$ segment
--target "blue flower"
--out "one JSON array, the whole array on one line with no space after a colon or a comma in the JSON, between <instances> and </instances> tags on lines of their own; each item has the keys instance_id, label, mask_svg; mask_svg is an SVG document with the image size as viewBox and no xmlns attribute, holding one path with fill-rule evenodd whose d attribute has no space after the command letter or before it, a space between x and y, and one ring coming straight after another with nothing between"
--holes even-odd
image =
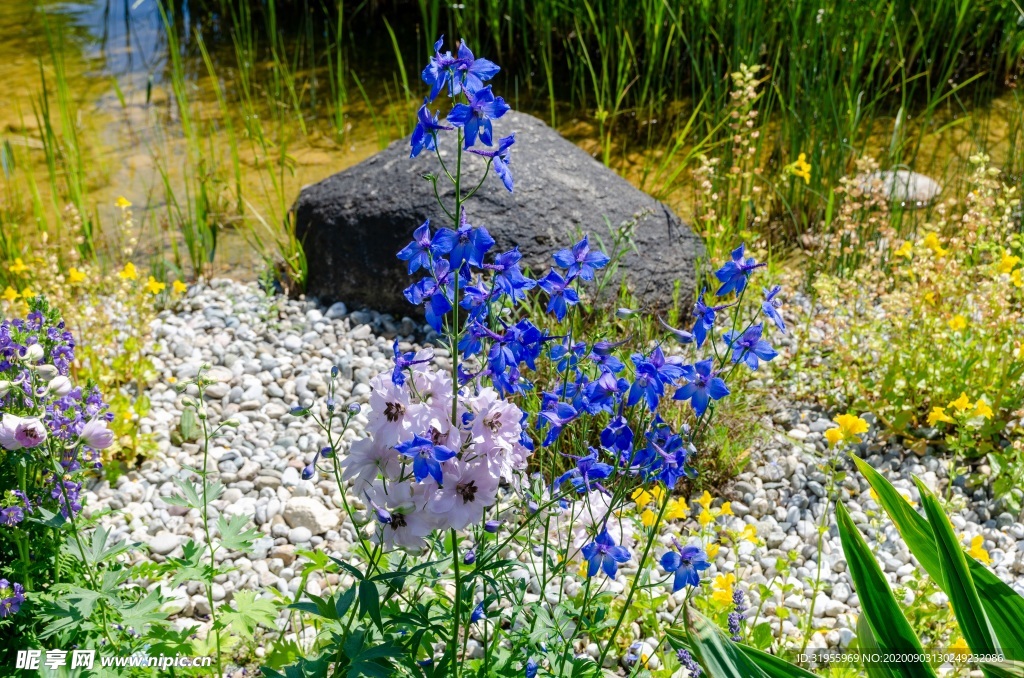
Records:
<instances>
[{"instance_id":1,"label":"blue flower","mask_svg":"<svg viewBox=\"0 0 1024 678\"><path fill-rule=\"evenodd\" d=\"M538 662L532 656L527 662L525 668L524 674L525 678L535 678L538 672L539 666Z\"/></svg>"},{"instance_id":2,"label":"blue flower","mask_svg":"<svg viewBox=\"0 0 1024 678\"><path fill-rule=\"evenodd\" d=\"M437 331L441 331L444 316L453 309L452 299L451 274L448 262L444 259L440 259L435 262L431 277L427 277L405 289L403 293L407 300L414 305L424 304L426 318L429 325Z\"/></svg>"},{"instance_id":3,"label":"blue flower","mask_svg":"<svg viewBox=\"0 0 1024 678\"><path fill-rule=\"evenodd\" d=\"M741 334L731 331L725 333L723 337L729 347L733 349L732 362L737 363L742 360L751 370L758 370L759 360L770 361L779 355L766 340L762 339L763 325L759 323L750 327Z\"/></svg>"},{"instance_id":4,"label":"blue flower","mask_svg":"<svg viewBox=\"0 0 1024 678\"><path fill-rule=\"evenodd\" d=\"M470 622L475 623L481 620L486 618L484 603L480 602L473 610L471 614Z\"/></svg>"},{"instance_id":5,"label":"blue flower","mask_svg":"<svg viewBox=\"0 0 1024 678\"><path fill-rule=\"evenodd\" d=\"M695 451L692 445L687 444L679 434L673 434L664 442L664 447L660 447L654 442L650 443L658 453L657 464L652 466L652 471L656 468L658 478L669 488L673 488L681 477L694 478L697 474L695 469L691 468L688 464L689 455Z\"/></svg>"},{"instance_id":6,"label":"blue flower","mask_svg":"<svg viewBox=\"0 0 1024 678\"><path fill-rule=\"evenodd\" d=\"M394 359L395 364L392 375L392 383L398 386L404 385L406 378L404 372L407 368L413 365L418 364L428 363L430 359L415 360L415 352L400 353L398 346L398 339L396 338L393 345Z\"/></svg>"},{"instance_id":7,"label":"blue flower","mask_svg":"<svg viewBox=\"0 0 1024 678\"><path fill-rule=\"evenodd\" d=\"M590 355L588 356L593 362L597 363L602 371L608 371L616 374L620 372L624 369L624 364L618 357L613 354L614 349L626 343L626 340L614 343L604 340L595 343L592 348Z\"/></svg>"},{"instance_id":8,"label":"blue flower","mask_svg":"<svg viewBox=\"0 0 1024 678\"><path fill-rule=\"evenodd\" d=\"M21 522L24 518L24 510L19 506L11 506L0 510L0 525L8 526L13 526Z\"/></svg>"},{"instance_id":9,"label":"blue flower","mask_svg":"<svg viewBox=\"0 0 1024 678\"><path fill-rule=\"evenodd\" d=\"M491 79L500 71L500 67L488 59L482 58L476 58L463 38L460 42L458 52L457 75L462 76L454 81L455 86L454 95L460 93L459 84L467 90L477 91L483 87L483 82Z\"/></svg>"},{"instance_id":10,"label":"blue flower","mask_svg":"<svg viewBox=\"0 0 1024 678\"><path fill-rule=\"evenodd\" d=\"M550 446L559 436L563 427L575 419L579 415L574 407L568 403L558 401L556 397L550 394L545 394L547 402L538 416L537 428L542 428L546 425L551 425L543 442L544 447Z\"/></svg>"},{"instance_id":11,"label":"blue flower","mask_svg":"<svg viewBox=\"0 0 1024 678\"><path fill-rule=\"evenodd\" d=\"M589 247L588 236L584 234L584 238L569 249L564 249L557 252L553 255L555 262L561 267L567 269L567 277L571 279L577 276L586 281L592 281L595 276L596 270L605 267L611 259L601 251L591 252Z\"/></svg>"},{"instance_id":12,"label":"blue flower","mask_svg":"<svg viewBox=\"0 0 1024 678\"><path fill-rule=\"evenodd\" d=\"M738 294L742 293L746 286L749 276L755 269L767 265L763 263L758 263L751 257L744 259L745 245L741 244L737 249L732 252L732 259L721 267L715 274L719 281L723 283L715 295L721 297L733 291Z\"/></svg>"},{"instance_id":13,"label":"blue flower","mask_svg":"<svg viewBox=\"0 0 1024 678\"><path fill-rule=\"evenodd\" d=\"M433 117L426 103L417 111L417 123L411 136L411 158L417 157L423 149L432 151L436 149L436 132L453 130L452 126L444 125L439 123L439 114L434 112Z\"/></svg>"},{"instance_id":14,"label":"blue flower","mask_svg":"<svg viewBox=\"0 0 1024 678\"><path fill-rule=\"evenodd\" d=\"M510 161L510 147L515 143L515 135L513 134L500 138L496 149L470 149L470 152L485 157L491 158L494 169L499 178L510 193L513 192L513 178L509 167Z\"/></svg>"},{"instance_id":15,"label":"blue flower","mask_svg":"<svg viewBox=\"0 0 1024 678\"><path fill-rule=\"evenodd\" d=\"M626 419L619 415L610 420L608 424L602 431L600 435L601 444L607 449L617 451L623 454L627 454L632 450L634 434Z\"/></svg>"},{"instance_id":16,"label":"blue flower","mask_svg":"<svg viewBox=\"0 0 1024 678\"><path fill-rule=\"evenodd\" d=\"M431 86L429 98L432 102L447 84L451 95L455 95L454 88L458 84L455 78L455 67L459 62L458 58L452 56L451 52L440 53L440 49L443 44L443 34L434 44L435 55L431 57L421 76L424 82Z\"/></svg>"},{"instance_id":17,"label":"blue flower","mask_svg":"<svg viewBox=\"0 0 1024 678\"><path fill-rule=\"evenodd\" d=\"M576 291L570 286L570 282L565 279L556 271L552 269L547 275L537 281L539 285L550 297L547 308L548 312L553 313L560 322L565 318L569 307L579 303L579 297Z\"/></svg>"},{"instance_id":18,"label":"blue flower","mask_svg":"<svg viewBox=\"0 0 1024 678\"><path fill-rule=\"evenodd\" d=\"M631 358L635 366L635 379L627 398L627 405L632 406L644 399L652 411L656 410L660 399L664 392L664 387L674 383L683 376L688 376L692 368L682 365L680 360L676 357L666 359L660 347L656 347L648 359L639 354L634 354Z\"/></svg>"},{"instance_id":19,"label":"blue flower","mask_svg":"<svg viewBox=\"0 0 1024 678\"><path fill-rule=\"evenodd\" d=\"M695 587L700 584L700 572L709 568L710 564L704 551L698 547L689 545L684 547L677 543L676 546L679 551L670 551L664 554L661 559L661 565L668 573L675 573L673 585L673 593L688 585Z\"/></svg>"},{"instance_id":20,"label":"blue flower","mask_svg":"<svg viewBox=\"0 0 1024 678\"><path fill-rule=\"evenodd\" d=\"M494 246L495 242L485 227L472 227L467 223L464 208L460 217L460 224L457 231L447 228L440 229L434 239L437 247L450 254L450 264L454 270L461 270L463 262L468 262L471 267L482 268L484 256Z\"/></svg>"},{"instance_id":21,"label":"blue flower","mask_svg":"<svg viewBox=\"0 0 1024 678\"><path fill-rule=\"evenodd\" d=\"M709 332L713 330L716 318L716 313L728 308L731 305L725 305L710 307L705 304L704 299L705 290L702 290L694 307L694 316L696 320L693 333L698 348L703 345Z\"/></svg>"},{"instance_id":22,"label":"blue flower","mask_svg":"<svg viewBox=\"0 0 1024 678\"><path fill-rule=\"evenodd\" d=\"M489 303L492 297L492 293L493 289L486 288L481 285L467 285L462 288L463 294L463 298L460 303L461 307L469 312L467 322L473 322L480 323L486 318L489 312ZM474 353L468 355L472 355L479 351L479 347Z\"/></svg>"},{"instance_id":23,"label":"blue flower","mask_svg":"<svg viewBox=\"0 0 1024 678\"><path fill-rule=\"evenodd\" d=\"M582 407L577 409L584 409L593 416L602 411L612 412L621 393L628 390L630 384L624 379L618 379L610 372L603 372L597 380L586 384L581 390L580 399Z\"/></svg>"},{"instance_id":24,"label":"blue flower","mask_svg":"<svg viewBox=\"0 0 1024 678\"><path fill-rule=\"evenodd\" d=\"M615 578L618 569L618 565L629 561L630 555L629 550L620 545L616 545L614 540L605 528L593 541L582 548L582 555L588 562L588 577L594 577L600 569L610 578Z\"/></svg>"},{"instance_id":25,"label":"blue flower","mask_svg":"<svg viewBox=\"0 0 1024 678\"><path fill-rule=\"evenodd\" d=\"M525 277L519 267L522 256L517 247L496 256L493 263L484 265L484 268L494 271L492 284L512 299L514 305L526 298L526 291L536 286L536 281Z\"/></svg>"},{"instance_id":26,"label":"blue flower","mask_svg":"<svg viewBox=\"0 0 1024 678\"><path fill-rule=\"evenodd\" d=\"M443 478L440 463L455 457L456 453L446 447L439 445L434 445L432 441L416 434L413 439L396 445L394 449L401 454L412 458L414 478L420 483L429 476L442 486Z\"/></svg>"},{"instance_id":27,"label":"blue flower","mask_svg":"<svg viewBox=\"0 0 1024 678\"><path fill-rule=\"evenodd\" d=\"M764 300L762 304L763 313L774 323L779 330L785 333L786 331L785 323L778 310L782 302L775 298L782 288L778 284L769 290L764 290Z\"/></svg>"},{"instance_id":28,"label":"blue flower","mask_svg":"<svg viewBox=\"0 0 1024 678\"><path fill-rule=\"evenodd\" d=\"M439 241L436 234L432 238L430 232L430 220L428 219L414 231L413 240L397 254L398 259L408 261L408 273L412 274L421 268L430 268L432 259L451 251L443 249L447 243Z\"/></svg>"},{"instance_id":29,"label":"blue flower","mask_svg":"<svg viewBox=\"0 0 1024 678\"><path fill-rule=\"evenodd\" d=\"M492 146L492 120L502 117L510 108L501 97L495 97L490 86L477 90L465 89L469 104L456 104L448 116L448 121L458 127L464 128L465 139L464 147L468 149L475 144L478 134L482 143L487 146Z\"/></svg>"},{"instance_id":30,"label":"blue flower","mask_svg":"<svg viewBox=\"0 0 1024 678\"><path fill-rule=\"evenodd\" d=\"M724 380L717 376L718 372L713 369L713 359L709 358L698 362L693 366L694 374L690 382L677 389L674 395L674 400L690 400L695 412L698 417L703 415L709 404L710 400L719 400L727 396L730 392Z\"/></svg>"},{"instance_id":31,"label":"blue flower","mask_svg":"<svg viewBox=\"0 0 1024 678\"><path fill-rule=\"evenodd\" d=\"M564 473L555 481L554 486L558 487L568 480L574 485L578 492L591 491L592 483L609 477L614 470L613 466L598 461L597 453L592 447L590 454L578 459L576 467Z\"/></svg>"}]
</instances>

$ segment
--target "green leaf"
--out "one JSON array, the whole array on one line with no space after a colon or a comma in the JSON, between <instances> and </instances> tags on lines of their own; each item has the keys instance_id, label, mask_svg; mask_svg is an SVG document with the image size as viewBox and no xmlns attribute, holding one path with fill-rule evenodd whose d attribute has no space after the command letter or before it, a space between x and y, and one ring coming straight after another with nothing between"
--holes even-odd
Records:
<instances>
[{"instance_id":1,"label":"green leaf","mask_svg":"<svg viewBox=\"0 0 1024 678\"><path fill-rule=\"evenodd\" d=\"M198 435L198 429L196 421L195 412L194 408L190 407L185 407L181 414L180 427L180 432L183 439L187 441L195 440Z\"/></svg>"},{"instance_id":2,"label":"green leaf","mask_svg":"<svg viewBox=\"0 0 1024 678\"><path fill-rule=\"evenodd\" d=\"M141 600L131 606L121 610L122 617L120 623L125 627L144 635L148 626L164 621L168 616L158 610L163 603L157 589Z\"/></svg>"},{"instance_id":3,"label":"green leaf","mask_svg":"<svg viewBox=\"0 0 1024 678\"><path fill-rule=\"evenodd\" d=\"M1019 662L980 662L979 665L986 674L999 678L1024 678L1024 665Z\"/></svg>"},{"instance_id":4,"label":"green leaf","mask_svg":"<svg viewBox=\"0 0 1024 678\"><path fill-rule=\"evenodd\" d=\"M369 616L376 625L378 629L383 630L383 625L381 615L379 593L375 584L367 579L359 583L358 592L361 614Z\"/></svg>"},{"instance_id":5,"label":"green leaf","mask_svg":"<svg viewBox=\"0 0 1024 678\"><path fill-rule=\"evenodd\" d=\"M66 549L76 557L82 559L94 568L103 562L111 560L118 555L128 550L129 546L124 539L112 545L106 544L110 533L106 528L99 526L94 530L91 540L83 545L84 553L79 553L77 542L72 534L67 540Z\"/></svg>"},{"instance_id":6,"label":"green leaf","mask_svg":"<svg viewBox=\"0 0 1024 678\"><path fill-rule=\"evenodd\" d=\"M941 567L942 580L939 585L948 593L955 616L966 641L973 654L994 655L1000 651L967 565L966 557L949 521L938 501L927 489L919 479L915 479L929 523L932 527Z\"/></svg>"},{"instance_id":7,"label":"green leaf","mask_svg":"<svg viewBox=\"0 0 1024 678\"><path fill-rule=\"evenodd\" d=\"M234 609L222 613L220 619L224 626L247 638L251 638L257 626L261 624L269 628L274 628L277 616L277 608L271 600L259 597L255 591L237 591L234 595Z\"/></svg>"},{"instance_id":8,"label":"green leaf","mask_svg":"<svg viewBox=\"0 0 1024 678\"><path fill-rule=\"evenodd\" d=\"M880 654L880 649L865 615L860 615L857 622L857 638L861 656L868 656ZM878 662L862 662L861 667L864 671L867 678L895 678L899 675L890 663Z\"/></svg>"},{"instance_id":9,"label":"green leaf","mask_svg":"<svg viewBox=\"0 0 1024 678\"><path fill-rule=\"evenodd\" d=\"M769 678L817 678L814 674L798 666L791 664L780 658L746 645L736 644Z\"/></svg>"},{"instance_id":10,"label":"green leaf","mask_svg":"<svg viewBox=\"0 0 1024 678\"><path fill-rule=\"evenodd\" d=\"M836 506L837 521L845 558L861 604L862 612L868 623L882 653L904 654L910 657L918 656L918 661L908 661L898 665L896 675L911 678L930 677L936 675L929 664L919 660L923 652L920 642L900 608L885 577L868 546L858 531L844 505L840 502Z\"/></svg>"},{"instance_id":11,"label":"green leaf","mask_svg":"<svg viewBox=\"0 0 1024 678\"><path fill-rule=\"evenodd\" d=\"M249 521L248 515L236 515L226 519L222 513L218 518L217 525L220 536L220 545L230 551L250 552L253 544L260 536L259 532L251 528L247 530L245 528Z\"/></svg>"},{"instance_id":12,"label":"green leaf","mask_svg":"<svg viewBox=\"0 0 1024 678\"><path fill-rule=\"evenodd\" d=\"M986 614L1001 648L1007 659L1024 661L1024 625L1020 620L1024 619L1024 597L1019 595L982 564L968 555L967 564ZM863 460L853 456L853 460L878 496L878 500L893 522L910 550L921 566L939 586L943 586L942 574L931 526L895 489L888 481Z\"/></svg>"},{"instance_id":13,"label":"green leaf","mask_svg":"<svg viewBox=\"0 0 1024 678\"><path fill-rule=\"evenodd\" d=\"M689 605L686 610L686 623L692 646L702 667L707 671L709 678L768 678L767 674L734 643L713 623Z\"/></svg>"}]
</instances>

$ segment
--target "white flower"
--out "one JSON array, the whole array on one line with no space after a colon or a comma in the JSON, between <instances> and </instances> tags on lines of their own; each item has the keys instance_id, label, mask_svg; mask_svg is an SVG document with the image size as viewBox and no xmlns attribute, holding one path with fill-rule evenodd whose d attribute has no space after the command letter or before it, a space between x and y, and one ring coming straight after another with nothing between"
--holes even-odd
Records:
<instances>
[{"instance_id":1,"label":"white flower","mask_svg":"<svg viewBox=\"0 0 1024 678\"><path fill-rule=\"evenodd\" d=\"M10 414L4 414L0 423L0 445L9 450L16 450L24 448L34 448L45 440L47 433L45 425L37 418L23 418Z\"/></svg>"},{"instance_id":2,"label":"white flower","mask_svg":"<svg viewBox=\"0 0 1024 678\"><path fill-rule=\"evenodd\" d=\"M106 422L101 419L94 419L85 424L82 430L81 435L84 443L89 447L97 450L109 448L114 440L114 433L107 426Z\"/></svg>"},{"instance_id":3,"label":"white flower","mask_svg":"<svg viewBox=\"0 0 1024 678\"><path fill-rule=\"evenodd\" d=\"M66 396L72 390L73 386L71 381L67 376L59 375L49 381L48 388L49 392L59 398Z\"/></svg>"}]
</instances>

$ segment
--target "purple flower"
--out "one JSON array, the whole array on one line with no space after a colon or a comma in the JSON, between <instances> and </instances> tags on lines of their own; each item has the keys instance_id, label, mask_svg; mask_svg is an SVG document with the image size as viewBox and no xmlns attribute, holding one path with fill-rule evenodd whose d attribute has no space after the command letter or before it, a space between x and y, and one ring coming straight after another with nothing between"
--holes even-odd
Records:
<instances>
[{"instance_id":1,"label":"purple flower","mask_svg":"<svg viewBox=\"0 0 1024 678\"><path fill-rule=\"evenodd\" d=\"M405 370L412 365L430 363L430 358L415 360L416 353L411 351L404 353L400 353L398 339L396 338L393 345L394 360L395 364L392 374L392 383L397 386L403 386L406 380Z\"/></svg>"},{"instance_id":2,"label":"purple flower","mask_svg":"<svg viewBox=\"0 0 1024 678\"><path fill-rule=\"evenodd\" d=\"M429 325L437 331L441 331L444 316L452 310L452 276L448 262L444 259L438 259L433 266L431 277L427 277L412 285L404 290L404 295L409 302L415 305L425 304L426 319Z\"/></svg>"},{"instance_id":3,"label":"purple flower","mask_svg":"<svg viewBox=\"0 0 1024 678\"><path fill-rule=\"evenodd\" d=\"M725 305L710 307L705 304L704 299L705 290L702 290L694 307L694 315L696 319L693 334L698 348L702 346L709 332L713 330L717 313L729 307L729 304Z\"/></svg>"},{"instance_id":4,"label":"purple flower","mask_svg":"<svg viewBox=\"0 0 1024 678\"><path fill-rule=\"evenodd\" d=\"M525 299L526 291L536 286L536 281L525 277L519 267L522 256L517 247L496 256L492 264L486 264L484 268L494 271L493 283L496 288L511 298L515 305Z\"/></svg>"},{"instance_id":5,"label":"purple flower","mask_svg":"<svg viewBox=\"0 0 1024 678\"><path fill-rule=\"evenodd\" d=\"M19 524L24 518L24 512L21 506L11 506L0 510L0 525L2 525L10 527Z\"/></svg>"},{"instance_id":6,"label":"purple flower","mask_svg":"<svg viewBox=\"0 0 1024 678\"><path fill-rule=\"evenodd\" d=\"M596 451L591 448L591 453L577 460L577 466L562 474L554 483L557 488L568 479L579 492L590 492L593 484L597 484L597 481L609 477L615 469L611 466L598 461Z\"/></svg>"},{"instance_id":7,"label":"purple flower","mask_svg":"<svg viewBox=\"0 0 1024 678\"><path fill-rule=\"evenodd\" d=\"M465 139L464 147L468 149L475 144L478 134L482 143L487 146L492 146L492 120L502 117L510 108L501 97L495 97L490 86L477 90L465 89L469 104L457 104L448 115L448 121L458 127L464 128Z\"/></svg>"},{"instance_id":8,"label":"purple flower","mask_svg":"<svg viewBox=\"0 0 1024 678\"><path fill-rule=\"evenodd\" d=\"M436 131L452 131L452 126L440 124L438 112L432 115L426 103L417 111L417 123L410 138L411 149L410 158L415 158L425 149L431 151L436 150Z\"/></svg>"},{"instance_id":9,"label":"purple flower","mask_svg":"<svg viewBox=\"0 0 1024 678\"><path fill-rule=\"evenodd\" d=\"M709 568L710 564L704 551L698 547L689 545L684 547L676 543L678 551L669 551L662 556L661 563L666 572L675 573L673 585L673 592L677 591L688 585L695 587L700 584L700 572Z\"/></svg>"},{"instance_id":10,"label":"purple flower","mask_svg":"<svg viewBox=\"0 0 1024 678\"><path fill-rule=\"evenodd\" d=\"M748 608L746 604L744 593L741 589L736 588L733 593L733 611L729 613L727 620L729 631L734 642L740 642L742 638L741 633L741 626Z\"/></svg>"},{"instance_id":11,"label":"purple flower","mask_svg":"<svg viewBox=\"0 0 1024 678\"><path fill-rule=\"evenodd\" d=\"M601 444L606 448L610 450L617 451L623 454L627 454L632 450L634 434L625 418L620 415L611 419L608 424L602 431L600 435Z\"/></svg>"},{"instance_id":12,"label":"purple flower","mask_svg":"<svg viewBox=\"0 0 1024 678\"><path fill-rule=\"evenodd\" d=\"M430 476L440 485L444 483L440 463L455 457L456 453L446 447L439 445L434 445L432 441L416 434L412 440L396 445L394 449L403 455L413 458L413 474L418 483Z\"/></svg>"},{"instance_id":13,"label":"purple flower","mask_svg":"<svg viewBox=\"0 0 1024 678\"><path fill-rule=\"evenodd\" d=\"M723 283L716 293L719 298L733 291L738 294L742 293L746 286L749 276L755 269L767 265L763 263L758 263L751 257L744 259L745 245L741 245L732 252L732 259L722 266L715 274L719 281Z\"/></svg>"},{"instance_id":14,"label":"purple flower","mask_svg":"<svg viewBox=\"0 0 1024 678\"><path fill-rule=\"evenodd\" d=\"M547 311L554 314L560 323L565 317L569 307L579 303L579 297L576 291L570 286L570 282L553 269L544 277L537 281L539 286L549 295L549 300Z\"/></svg>"},{"instance_id":15,"label":"purple flower","mask_svg":"<svg viewBox=\"0 0 1024 678\"><path fill-rule=\"evenodd\" d=\"M677 652L677 657L682 667L688 671L690 678L700 678L704 673L702 668L692 656L688 650L680 648Z\"/></svg>"},{"instance_id":16,"label":"purple flower","mask_svg":"<svg viewBox=\"0 0 1024 678\"><path fill-rule=\"evenodd\" d=\"M558 437L563 427L576 418L578 414L574 407L568 403L558 401L555 397L545 394L548 402L538 415L538 428L550 423L550 428L543 442L544 447L550 446Z\"/></svg>"},{"instance_id":17,"label":"purple flower","mask_svg":"<svg viewBox=\"0 0 1024 678\"><path fill-rule=\"evenodd\" d=\"M475 91L481 89L484 82L494 77L500 70L500 66L485 58L476 58L463 38L460 42L458 53L458 61L456 65L457 75L461 77L461 83L459 78L455 78L453 95L457 95L460 91L460 85L468 91Z\"/></svg>"},{"instance_id":18,"label":"purple flower","mask_svg":"<svg viewBox=\"0 0 1024 678\"><path fill-rule=\"evenodd\" d=\"M34 448L43 442L47 435L47 427L37 418L24 418L5 413L0 420L0 446L10 451L26 448Z\"/></svg>"},{"instance_id":19,"label":"purple flower","mask_svg":"<svg viewBox=\"0 0 1024 678\"><path fill-rule=\"evenodd\" d=\"M453 269L457 271L461 269L464 262L468 262L472 267L481 268L485 254L494 246L495 242L485 227L472 227L467 223L464 208L460 216L460 223L457 231L447 228L440 229L435 237L434 242L450 254L450 262Z\"/></svg>"},{"instance_id":20,"label":"purple flower","mask_svg":"<svg viewBox=\"0 0 1024 678\"><path fill-rule=\"evenodd\" d=\"M486 532L493 534L497 533L501 525L501 521L495 520L489 520L484 523L484 528Z\"/></svg>"},{"instance_id":21,"label":"purple flower","mask_svg":"<svg viewBox=\"0 0 1024 678\"><path fill-rule=\"evenodd\" d=\"M316 472L314 463L311 463L304 467L301 473L301 477L305 480L309 480L314 477Z\"/></svg>"},{"instance_id":22,"label":"purple flower","mask_svg":"<svg viewBox=\"0 0 1024 678\"><path fill-rule=\"evenodd\" d=\"M762 339L763 325L759 323L750 327L741 334L731 331L725 333L723 337L729 347L733 349L732 362L736 363L743 361L751 370L758 370L759 360L770 361L779 355L768 342Z\"/></svg>"},{"instance_id":23,"label":"purple flower","mask_svg":"<svg viewBox=\"0 0 1024 678\"><path fill-rule=\"evenodd\" d=\"M463 563L467 565L473 565L476 561L476 554L474 549L470 549L464 554L463 559Z\"/></svg>"},{"instance_id":24,"label":"purple flower","mask_svg":"<svg viewBox=\"0 0 1024 678\"><path fill-rule=\"evenodd\" d=\"M769 290L764 290L764 300L762 304L763 313L774 323L779 330L785 333L786 331L785 323L778 310L781 305L781 301L775 298L782 288L778 284Z\"/></svg>"},{"instance_id":25,"label":"purple flower","mask_svg":"<svg viewBox=\"0 0 1024 678\"><path fill-rule=\"evenodd\" d=\"M717 376L718 372L713 369L713 359L709 358L698 362L693 366L694 374L690 382L677 389L674 395L674 400L690 400L695 412L698 417L703 415L709 404L710 400L719 400L727 396L730 392L724 380Z\"/></svg>"},{"instance_id":26,"label":"purple flower","mask_svg":"<svg viewBox=\"0 0 1024 678\"><path fill-rule=\"evenodd\" d=\"M509 167L510 161L510 147L516 142L514 133L508 136L500 138L498 142L498 146L494 149L470 149L470 152L485 157L491 158L494 169L499 178L510 193L513 192L513 178Z\"/></svg>"},{"instance_id":27,"label":"purple flower","mask_svg":"<svg viewBox=\"0 0 1024 678\"><path fill-rule=\"evenodd\" d=\"M98 419L91 420L82 427L81 436L84 444L93 449L98 450L106 449L112 445L114 440L114 434L103 419Z\"/></svg>"},{"instance_id":28,"label":"purple flower","mask_svg":"<svg viewBox=\"0 0 1024 678\"><path fill-rule=\"evenodd\" d=\"M588 562L588 577L594 577L600 569L609 577L614 579L617 573L618 565L629 561L630 555L629 550L620 545L616 545L614 540L605 527L593 541L582 548L582 555Z\"/></svg>"},{"instance_id":29,"label":"purple flower","mask_svg":"<svg viewBox=\"0 0 1024 678\"><path fill-rule=\"evenodd\" d=\"M440 53L440 49L443 44L444 36L442 35L434 44L435 55L431 57L428 64L422 73L422 80L431 87L429 100L433 101L448 83L450 95L455 95L454 88L458 84L455 78L455 67L459 62L458 58L452 56L451 52Z\"/></svg>"},{"instance_id":30,"label":"purple flower","mask_svg":"<svg viewBox=\"0 0 1024 678\"><path fill-rule=\"evenodd\" d=\"M553 255L555 262L561 267L567 269L567 277L571 279L577 276L586 281L592 281L595 276L596 270L602 268L608 264L610 260L608 256L599 251L591 252L589 247L588 236L584 234L584 237L570 249L564 249L557 252Z\"/></svg>"},{"instance_id":31,"label":"purple flower","mask_svg":"<svg viewBox=\"0 0 1024 678\"><path fill-rule=\"evenodd\" d=\"M439 241L436 234L432 239L430 232L430 220L428 219L414 231L413 240L397 254L398 259L408 261L408 273L411 274L422 268L430 269L433 259L450 251L450 247L445 251L443 243Z\"/></svg>"},{"instance_id":32,"label":"purple flower","mask_svg":"<svg viewBox=\"0 0 1024 678\"><path fill-rule=\"evenodd\" d=\"M5 618L17 613L25 600L24 589L19 583L11 583L6 579L0 579L0 618Z\"/></svg>"}]
</instances>

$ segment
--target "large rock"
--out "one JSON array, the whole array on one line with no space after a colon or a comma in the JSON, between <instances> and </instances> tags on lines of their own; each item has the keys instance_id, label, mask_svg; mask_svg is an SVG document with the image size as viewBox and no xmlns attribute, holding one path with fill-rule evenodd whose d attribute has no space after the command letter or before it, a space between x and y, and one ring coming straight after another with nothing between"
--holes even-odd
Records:
<instances>
[{"instance_id":1,"label":"large rock","mask_svg":"<svg viewBox=\"0 0 1024 678\"><path fill-rule=\"evenodd\" d=\"M878 190L888 197L889 201L905 207L924 207L932 203L941 193L942 188L935 180L925 175L907 170L897 170L893 171L877 171L859 178L861 191L869 192Z\"/></svg>"},{"instance_id":2,"label":"large rock","mask_svg":"<svg viewBox=\"0 0 1024 678\"><path fill-rule=\"evenodd\" d=\"M469 223L486 226L497 242L497 252L519 245L526 264L537 274L543 274L552 263L551 254L577 240L582 231L611 245L610 229L637 218L634 240L637 249L624 255L619 268L645 305L663 309L671 304L675 283L682 285L680 299L687 300L693 292L696 260L705 253L701 241L667 206L640 191L539 120L523 113L510 113L495 123L496 136L516 132L511 165L515 179L515 192L509 195L493 172L466 206ZM396 142L368 160L303 189L294 208L297 237L303 242L308 261L307 293L327 303L343 299L350 307L362 305L397 314L414 313L401 291L412 282L396 253L410 240L413 230L429 217L435 225L446 225L447 218L436 203L431 184L422 175L441 172L436 157L427 152L410 160L408 139ZM479 157L463 153L467 189L475 185L485 167ZM450 210L454 191L445 177L436 183ZM455 153L450 140L445 153L446 164L453 170Z\"/></svg>"},{"instance_id":3,"label":"large rock","mask_svg":"<svg viewBox=\"0 0 1024 678\"><path fill-rule=\"evenodd\" d=\"M339 516L333 511L325 507L322 503L311 497L303 496L298 496L288 499L283 510L283 517L290 528L307 528L313 535L322 534L336 527L340 524Z\"/></svg>"}]
</instances>

